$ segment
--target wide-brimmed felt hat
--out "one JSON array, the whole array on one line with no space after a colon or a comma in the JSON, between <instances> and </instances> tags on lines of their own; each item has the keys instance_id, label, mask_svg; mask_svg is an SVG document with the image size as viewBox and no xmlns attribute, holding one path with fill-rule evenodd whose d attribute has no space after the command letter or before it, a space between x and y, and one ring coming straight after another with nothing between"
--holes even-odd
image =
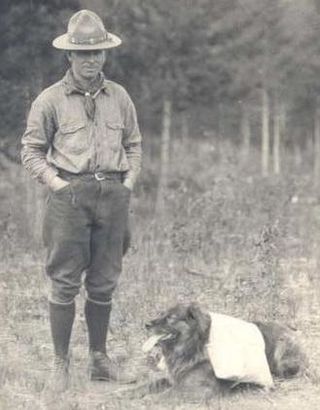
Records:
<instances>
[{"instance_id":1,"label":"wide-brimmed felt hat","mask_svg":"<svg viewBox=\"0 0 320 410\"><path fill-rule=\"evenodd\" d=\"M119 37L109 32L107 32L101 19L97 14L89 10L81 10L73 15L70 19L68 25L67 33L66 33L55 38L52 43L55 48L65 50L92 50L107 49L119 46L122 42Z\"/></svg>"}]
</instances>

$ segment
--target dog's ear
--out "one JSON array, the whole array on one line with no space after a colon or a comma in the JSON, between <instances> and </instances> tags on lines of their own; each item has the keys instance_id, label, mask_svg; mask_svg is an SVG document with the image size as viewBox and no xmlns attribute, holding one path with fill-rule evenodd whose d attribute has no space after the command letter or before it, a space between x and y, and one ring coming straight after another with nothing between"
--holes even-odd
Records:
<instances>
[{"instance_id":1,"label":"dog's ear","mask_svg":"<svg viewBox=\"0 0 320 410\"><path fill-rule=\"evenodd\" d=\"M196 303L192 303L188 308L188 317L192 320L196 321L197 324L200 330L201 334L205 336L208 332L210 327L211 321L210 316L206 313L202 311L200 307Z\"/></svg>"}]
</instances>

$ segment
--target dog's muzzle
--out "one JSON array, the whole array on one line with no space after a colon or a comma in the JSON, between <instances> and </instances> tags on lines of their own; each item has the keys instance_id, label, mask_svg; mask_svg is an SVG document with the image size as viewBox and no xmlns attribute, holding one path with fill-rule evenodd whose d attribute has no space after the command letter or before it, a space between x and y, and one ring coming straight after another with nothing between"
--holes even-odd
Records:
<instances>
[{"instance_id":1,"label":"dog's muzzle","mask_svg":"<svg viewBox=\"0 0 320 410\"><path fill-rule=\"evenodd\" d=\"M144 353L148 353L149 352L161 341L167 340L172 338L173 336L173 334L169 333L170 334L163 333L161 334L155 334L148 338L146 342L143 345L142 349Z\"/></svg>"}]
</instances>

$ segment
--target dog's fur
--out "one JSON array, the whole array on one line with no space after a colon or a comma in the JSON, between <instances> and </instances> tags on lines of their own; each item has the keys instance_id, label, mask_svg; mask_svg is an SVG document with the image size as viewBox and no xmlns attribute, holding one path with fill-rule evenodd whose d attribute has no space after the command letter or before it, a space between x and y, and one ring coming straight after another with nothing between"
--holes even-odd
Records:
<instances>
[{"instance_id":1,"label":"dog's fur","mask_svg":"<svg viewBox=\"0 0 320 410\"><path fill-rule=\"evenodd\" d=\"M170 337L161 339L157 344L162 350L169 376L149 385L148 391L152 393L160 392L171 387L180 392L192 394L196 393L200 398L213 396L226 391L232 386L232 382L224 381L217 379L207 354L205 346L209 338L211 317L196 304L184 305L178 304L146 325L147 329L155 334L170 335ZM255 322L264 337L266 349L266 354L271 372L276 377L290 377L298 374L303 368L305 361L301 348L295 337L293 330L286 326L271 322Z\"/></svg>"},{"instance_id":2,"label":"dog's fur","mask_svg":"<svg viewBox=\"0 0 320 410\"><path fill-rule=\"evenodd\" d=\"M303 352L295 334L295 331L289 327L275 322L265 322L257 321L259 322L254 322L260 330L264 338L266 355L271 373L276 377L281 378L289 378L297 375L306 369L306 358Z\"/></svg>"}]
</instances>

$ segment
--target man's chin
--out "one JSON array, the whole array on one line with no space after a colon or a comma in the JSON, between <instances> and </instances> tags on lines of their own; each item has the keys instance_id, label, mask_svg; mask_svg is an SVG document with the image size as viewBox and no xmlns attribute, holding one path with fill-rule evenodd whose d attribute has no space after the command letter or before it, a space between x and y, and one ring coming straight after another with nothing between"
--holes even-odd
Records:
<instances>
[{"instance_id":1,"label":"man's chin","mask_svg":"<svg viewBox=\"0 0 320 410\"><path fill-rule=\"evenodd\" d=\"M94 70L85 70L85 71L80 74L82 74L81 77L86 80L92 80L96 78L98 76L99 72L100 71Z\"/></svg>"},{"instance_id":2,"label":"man's chin","mask_svg":"<svg viewBox=\"0 0 320 410\"><path fill-rule=\"evenodd\" d=\"M83 78L85 78L87 80L91 80L95 79L98 75L98 74L96 71L95 73L91 73L83 76Z\"/></svg>"}]
</instances>

